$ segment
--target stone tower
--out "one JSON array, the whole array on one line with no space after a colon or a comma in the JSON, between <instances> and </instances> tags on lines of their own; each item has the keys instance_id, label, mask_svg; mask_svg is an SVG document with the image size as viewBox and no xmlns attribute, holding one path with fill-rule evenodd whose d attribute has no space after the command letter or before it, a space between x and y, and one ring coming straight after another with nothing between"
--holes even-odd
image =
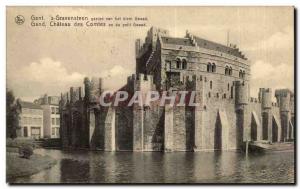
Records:
<instances>
[{"instance_id":1,"label":"stone tower","mask_svg":"<svg viewBox=\"0 0 300 189\"><path fill-rule=\"evenodd\" d=\"M281 141L287 141L293 138L293 127L291 120L291 109L294 107L291 107L291 96L293 95L291 91L287 89L282 89L280 90L276 90L275 92L275 96L279 105L280 109L281 127L282 132L281 133Z\"/></svg>"}]
</instances>

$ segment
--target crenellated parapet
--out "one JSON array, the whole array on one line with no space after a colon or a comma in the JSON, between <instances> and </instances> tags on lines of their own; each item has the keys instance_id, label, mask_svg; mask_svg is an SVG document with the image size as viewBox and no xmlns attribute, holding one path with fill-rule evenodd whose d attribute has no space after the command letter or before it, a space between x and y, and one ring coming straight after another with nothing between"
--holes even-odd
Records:
<instances>
[{"instance_id":1,"label":"crenellated parapet","mask_svg":"<svg viewBox=\"0 0 300 189\"><path fill-rule=\"evenodd\" d=\"M280 108L280 111L285 112L289 112L291 109L291 98L293 95L293 93L288 89L280 89L275 91L275 96L277 100L277 102Z\"/></svg>"},{"instance_id":2,"label":"crenellated parapet","mask_svg":"<svg viewBox=\"0 0 300 189\"><path fill-rule=\"evenodd\" d=\"M261 101L262 105L262 109L270 109L272 106L272 92L271 88L260 88L259 91L259 100Z\"/></svg>"},{"instance_id":3,"label":"crenellated parapet","mask_svg":"<svg viewBox=\"0 0 300 189\"><path fill-rule=\"evenodd\" d=\"M189 38L190 39L192 44L194 45L192 46L198 47L197 41L196 40L192 34L187 30L186 33L186 38Z\"/></svg>"},{"instance_id":4,"label":"crenellated parapet","mask_svg":"<svg viewBox=\"0 0 300 189\"><path fill-rule=\"evenodd\" d=\"M102 92L102 78L92 77L90 81L90 79L86 77L84 80L85 98L86 102L89 103L96 104Z\"/></svg>"},{"instance_id":5,"label":"crenellated parapet","mask_svg":"<svg viewBox=\"0 0 300 189\"><path fill-rule=\"evenodd\" d=\"M258 98L250 97L250 101L249 99L250 103L261 103Z\"/></svg>"},{"instance_id":6,"label":"crenellated parapet","mask_svg":"<svg viewBox=\"0 0 300 189\"><path fill-rule=\"evenodd\" d=\"M294 112L294 96L293 92L288 89L280 89L275 91L275 96L277 100L278 105L279 105L281 121L282 132L281 133L281 141L288 141L294 138L294 114L291 112Z\"/></svg>"},{"instance_id":7,"label":"crenellated parapet","mask_svg":"<svg viewBox=\"0 0 300 189\"><path fill-rule=\"evenodd\" d=\"M140 73L140 74L136 75L138 76L133 79L135 79L134 82L134 91L138 91L145 92L153 90L155 90L155 84L153 82L153 77L152 75L148 75Z\"/></svg>"},{"instance_id":8,"label":"crenellated parapet","mask_svg":"<svg viewBox=\"0 0 300 189\"><path fill-rule=\"evenodd\" d=\"M69 92L70 96L70 103L74 103L80 100L82 100L81 91L81 87L76 87L78 88L71 87L70 90L70 94Z\"/></svg>"}]
</instances>

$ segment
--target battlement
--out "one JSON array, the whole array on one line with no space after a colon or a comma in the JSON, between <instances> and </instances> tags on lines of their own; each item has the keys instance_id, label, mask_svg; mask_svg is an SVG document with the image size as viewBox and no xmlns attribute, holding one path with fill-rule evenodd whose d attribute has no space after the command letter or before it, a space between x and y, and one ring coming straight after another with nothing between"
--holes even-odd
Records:
<instances>
[{"instance_id":1,"label":"battlement","mask_svg":"<svg viewBox=\"0 0 300 189\"><path fill-rule=\"evenodd\" d=\"M153 76L151 75L143 74L141 73L137 75L133 74L132 75L127 77L127 83L129 83L133 81L150 81L150 83L153 83Z\"/></svg>"},{"instance_id":2,"label":"battlement","mask_svg":"<svg viewBox=\"0 0 300 189\"><path fill-rule=\"evenodd\" d=\"M194 36L194 35L187 31L186 32L186 38L189 38L194 47L197 47L207 49L224 53L231 55L247 60L247 59L243 53L242 55L242 53L236 45L230 44L230 46L223 45L218 43L214 42Z\"/></svg>"},{"instance_id":3,"label":"battlement","mask_svg":"<svg viewBox=\"0 0 300 189\"><path fill-rule=\"evenodd\" d=\"M157 89L155 87L155 85L153 80L153 76L151 75L143 74L141 73L137 75L133 74L131 76L127 77L127 87L132 93L133 91L131 90L138 91L148 91Z\"/></svg>"},{"instance_id":4,"label":"battlement","mask_svg":"<svg viewBox=\"0 0 300 189\"><path fill-rule=\"evenodd\" d=\"M147 35L145 39L145 41L142 46L141 43L141 39L137 39L135 43L136 56L137 58L141 56L150 49L155 50L156 48L157 40L162 36L169 36L169 32L168 30L155 27L151 27L147 32Z\"/></svg>"},{"instance_id":5,"label":"battlement","mask_svg":"<svg viewBox=\"0 0 300 189\"><path fill-rule=\"evenodd\" d=\"M153 83L153 76L152 75L148 75L140 73L139 73L137 77L136 78L137 81L150 81L148 82Z\"/></svg>"},{"instance_id":6,"label":"battlement","mask_svg":"<svg viewBox=\"0 0 300 189\"><path fill-rule=\"evenodd\" d=\"M275 97L284 97L293 96L293 92L291 90L287 89L279 89L275 90Z\"/></svg>"},{"instance_id":7,"label":"battlement","mask_svg":"<svg viewBox=\"0 0 300 189\"><path fill-rule=\"evenodd\" d=\"M264 109L268 109L271 108L272 104L272 89L270 88L260 88L259 91L258 97L262 104L262 108Z\"/></svg>"},{"instance_id":8,"label":"battlement","mask_svg":"<svg viewBox=\"0 0 300 189\"><path fill-rule=\"evenodd\" d=\"M96 103L97 102L97 98L101 95L102 89L102 78L92 77L90 81L90 79L86 77L85 79L84 77L84 83L85 95L85 99L92 103Z\"/></svg>"},{"instance_id":9,"label":"battlement","mask_svg":"<svg viewBox=\"0 0 300 189\"><path fill-rule=\"evenodd\" d=\"M69 92L61 93L60 102L59 101L60 106L64 107L65 106L69 104L71 104L75 103L80 100L82 100L82 91L81 87L75 87L77 88L71 87L70 86Z\"/></svg>"},{"instance_id":10,"label":"battlement","mask_svg":"<svg viewBox=\"0 0 300 189\"><path fill-rule=\"evenodd\" d=\"M283 112L287 112L291 111L291 105L292 103L293 105L293 101L291 104L291 99L293 98L293 92L288 89L280 89L275 91L275 96L280 107L280 110Z\"/></svg>"},{"instance_id":11,"label":"battlement","mask_svg":"<svg viewBox=\"0 0 300 189\"><path fill-rule=\"evenodd\" d=\"M59 103L60 107L63 108L69 103L69 93L67 92L65 93L61 93L61 97Z\"/></svg>"},{"instance_id":12,"label":"battlement","mask_svg":"<svg viewBox=\"0 0 300 189\"><path fill-rule=\"evenodd\" d=\"M70 89L70 103L74 103L79 100L82 100L82 92L81 87L78 87L74 89L72 86Z\"/></svg>"},{"instance_id":13,"label":"battlement","mask_svg":"<svg viewBox=\"0 0 300 189\"><path fill-rule=\"evenodd\" d=\"M249 101L252 103L261 103L259 99L258 98L250 97Z\"/></svg>"},{"instance_id":14,"label":"battlement","mask_svg":"<svg viewBox=\"0 0 300 189\"><path fill-rule=\"evenodd\" d=\"M190 40L193 45L193 46L198 47L198 45L193 35L187 30L186 32L186 36L185 37L190 39Z\"/></svg>"}]
</instances>

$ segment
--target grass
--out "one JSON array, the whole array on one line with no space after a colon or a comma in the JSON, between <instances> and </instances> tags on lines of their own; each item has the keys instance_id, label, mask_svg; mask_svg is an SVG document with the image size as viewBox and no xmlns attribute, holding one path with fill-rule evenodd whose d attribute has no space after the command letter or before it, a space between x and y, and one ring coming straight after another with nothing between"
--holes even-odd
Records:
<instances>
[{"instance_id":1,"label":"grass","mask_svg":"<svg viewBox=\"0 0 300 189\"><path fill-rule=\"evenodd\" d=\"M6 158L7 159L6 166L6 173L8 183L10 181L9 180L17 177L28 176L40 172L40 171L51 167L55 164L56 164L56 160L52 158L49 156L44 156L36 154L34 154L29 158L31 159L20 158L18 153L15 153L13 149L11 148L10 147L8 151L7 149Z\"/></svg>"},{"instance_id":2,"label":"grass","mask_svg":"<svg viewBox=\"0 0 300 189\"><path fill-rule=\"evenodd\" d=\"M22 146L27 145L34 147L33 141L34 141L33 139L23 138L18 138L14 139L8 138L6 140L6 146L9 147L18 147Z\"/></svg>"}]
</instances>

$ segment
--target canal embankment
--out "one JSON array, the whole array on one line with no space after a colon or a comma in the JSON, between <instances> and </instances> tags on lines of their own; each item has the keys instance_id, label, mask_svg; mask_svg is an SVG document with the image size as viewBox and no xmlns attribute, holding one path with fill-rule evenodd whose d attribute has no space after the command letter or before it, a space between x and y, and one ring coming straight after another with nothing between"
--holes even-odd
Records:
<instances>
[{"instance_id":1,"label":"canal embankment","mask_svg":"<svg viewBox=\"0 0 300 189\"><path fill-rule=\"evenodd\" d=\"M6 171L7 181L18 177L29 176L39 172L45 169L51 168L52 166L56 164L56 160L50 156L46 155L35 154L33 150L33 155L31 155L29 159L25 158L22 158L19 153L19 149L21 146L28 145L33 147L34 149L33 141L29 140L16 139L12 140L8 139L7 141L6 148Z\"/></svg>"}]
</instances>

